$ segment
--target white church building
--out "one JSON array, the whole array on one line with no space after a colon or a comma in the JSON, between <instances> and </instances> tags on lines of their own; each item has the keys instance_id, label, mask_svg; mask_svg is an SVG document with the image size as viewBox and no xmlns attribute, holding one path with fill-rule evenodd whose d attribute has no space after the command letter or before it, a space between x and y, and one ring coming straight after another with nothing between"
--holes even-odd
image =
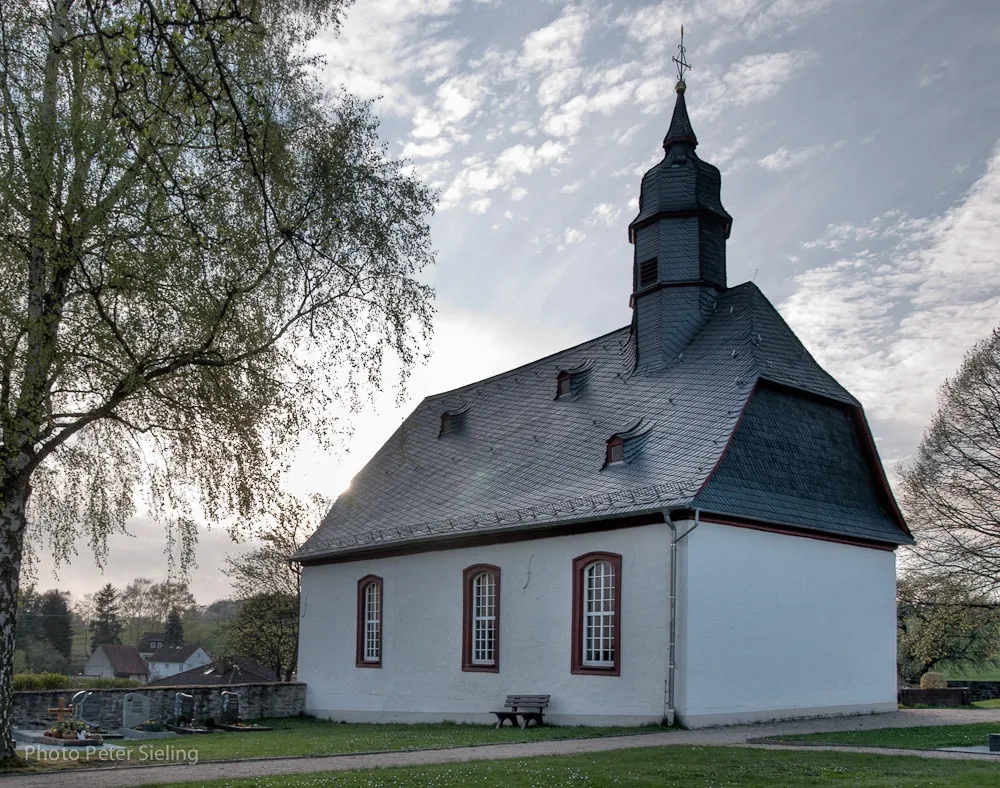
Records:
<instances>
[{"instance_id":1,"label":"white church building","mask_svg":"<svg viewBox=\"0 0 1000 788\"><path fill-rule=\"evenodd\" d=\"M627 229L633 249L630 326L494 377L423 400L338 499L318 529L294 557L303 567L298 677L307 684L307 711L320 717L351 721L489 721L507 694L549 694L547 721L615 725L678 720L689 727L794 717L887 711L896 709L895 547L913 542L888 486L861 404L818 365L754 283L727 286L726 250L732 219L720 203L720 170L699 159L681 81L662 159L642 179L639 213Z\"/></svg>"}]
</instances>

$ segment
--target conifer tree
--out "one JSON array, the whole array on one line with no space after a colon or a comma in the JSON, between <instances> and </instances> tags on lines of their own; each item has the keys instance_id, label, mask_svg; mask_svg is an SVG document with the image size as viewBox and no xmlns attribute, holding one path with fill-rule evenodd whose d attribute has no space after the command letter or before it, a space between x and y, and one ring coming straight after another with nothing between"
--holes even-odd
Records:
<instances>
[{"instance_id":1,"label":"conifer tree","mask_svg":"<svg viewBox=\"0 0 1000 788\"><path fill-rule=\"evenodd\" d=\"M119 636L122 628L121 624L119 604L119 593L109 582L95 595L94 606L95 604L94 617L90 625L92 649L101 645L120 644Z\"/></svg>"},{"instance_id":2,"label":"conifer tree","mask_svg":"<svg viewBox=\"0 0 1000 788\"><path fill-rule=\"evenodd\" d=\"M168 647L178 647L184 645L184 631L180 613L177 608L172 608L167 616L164 634L165 645Z\"/></svg>"},{"instance_id":3,"label":"conifer tree","mask_svg":"<svg viewBox=\"0 0 1000 788\"><path fill-rule=\"evenodd\" d=\"M42 635L56 652L67 659L71 656L73 638L72 617L68 601L68 593L55 590L51 590L42 595L39 605L40 621L40 631Z\"/></svg>"}]
</instances>

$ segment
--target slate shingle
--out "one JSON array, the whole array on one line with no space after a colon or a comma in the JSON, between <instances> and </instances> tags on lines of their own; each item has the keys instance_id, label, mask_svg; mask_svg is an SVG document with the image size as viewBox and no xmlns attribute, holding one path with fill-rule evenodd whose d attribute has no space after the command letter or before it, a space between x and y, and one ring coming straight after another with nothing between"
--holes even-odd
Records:
<instances>
[{"instance_id":1,"label":"slate shingle","mask_svg":"<svg viewBox=\"0 0 1000 788\"><path fill-rule=\"evenodd\" d=\"M859 403L816 363L757 287L749 283L722 292L710 319L669 367L635 370L635 345L629 326L500 375L425 399L355 478L295 557L307 560L385 545L397 545L469 533L498 532L692 506L721 458L759 378L793 387L854 409ZM625 466L604 467L607 439L640 423L652 425L639 452ZM911 538L881 509L870 512L869 538L904 544ZM587 363L587 384L571 398L552 398L558 372ZM439 439L440 415L460 403L470 403L462 430ZM802 511L786 499L794 491L774 490L775 516ZM736 490L720 485L712 501L737 511ZM802 527L829 527L816 521Z\"/></svg>"}]
</instances>

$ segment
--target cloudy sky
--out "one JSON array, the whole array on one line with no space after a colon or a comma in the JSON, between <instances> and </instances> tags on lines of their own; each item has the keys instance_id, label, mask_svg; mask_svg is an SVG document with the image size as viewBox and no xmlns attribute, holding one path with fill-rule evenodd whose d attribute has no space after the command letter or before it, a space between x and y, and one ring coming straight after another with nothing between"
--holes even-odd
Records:
<instances>
[{"instance_id":1,"label":"cloudy sky","mask_svg":"<svg viewBox=\"0 0 1000 788\"><path fill-rule=\"evenodd\" d=\"M674 0L663 2L531 2L516 0L357 0L338 38L323 37L316 47L327 58L326 81L374 101L391 153L406 157L441 196L432 228L439 261L428 277L436 288L438 313L433 359L414 375L402 406L387 392L353 420L355 431L342 455L304 457L290 483L295 492L337 494L419 400L628 324L631 254L625 229L636 211L640 175L658 160L673 104L673 56L682 22L691 64L687 97L702 157L722 168L724 204L735 219L728 252L730 285L754 278L819 360L864 403L889 470L912 454L931 412L937 387L957 367L966 348L1000 322L1000 33L1000 7L995 0ZM103 578L85 553L60 572L59 585L84 594L104 579L124 584L137 574L163 575L162 537L154 524L136 523L133 537L116 539ZM203 537L193 588L205 604L228 590L217 570L229 543L214 531ZM38 583L56 584L43 561Z\"/></svg>"}]
</instances>

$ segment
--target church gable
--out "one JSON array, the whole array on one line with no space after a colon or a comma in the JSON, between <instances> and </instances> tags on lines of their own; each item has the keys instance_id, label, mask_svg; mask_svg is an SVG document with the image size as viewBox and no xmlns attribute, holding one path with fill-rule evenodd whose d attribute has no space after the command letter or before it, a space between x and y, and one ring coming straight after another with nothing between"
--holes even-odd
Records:
<instances>
[{"instance_id":1,"label":"church gable","mask_svg":"<svg viewBox=\"0 0 1000 788\"><path fill-rule=\"evenodd\" d=\"M809 528L839 536L894 543L909 540L886 505L879 479L871 470L857 424L848 407L761 382L753 396L718 467L693 503L702 511L751 519L762 522Z\"/></svg>"}]
</instances>

